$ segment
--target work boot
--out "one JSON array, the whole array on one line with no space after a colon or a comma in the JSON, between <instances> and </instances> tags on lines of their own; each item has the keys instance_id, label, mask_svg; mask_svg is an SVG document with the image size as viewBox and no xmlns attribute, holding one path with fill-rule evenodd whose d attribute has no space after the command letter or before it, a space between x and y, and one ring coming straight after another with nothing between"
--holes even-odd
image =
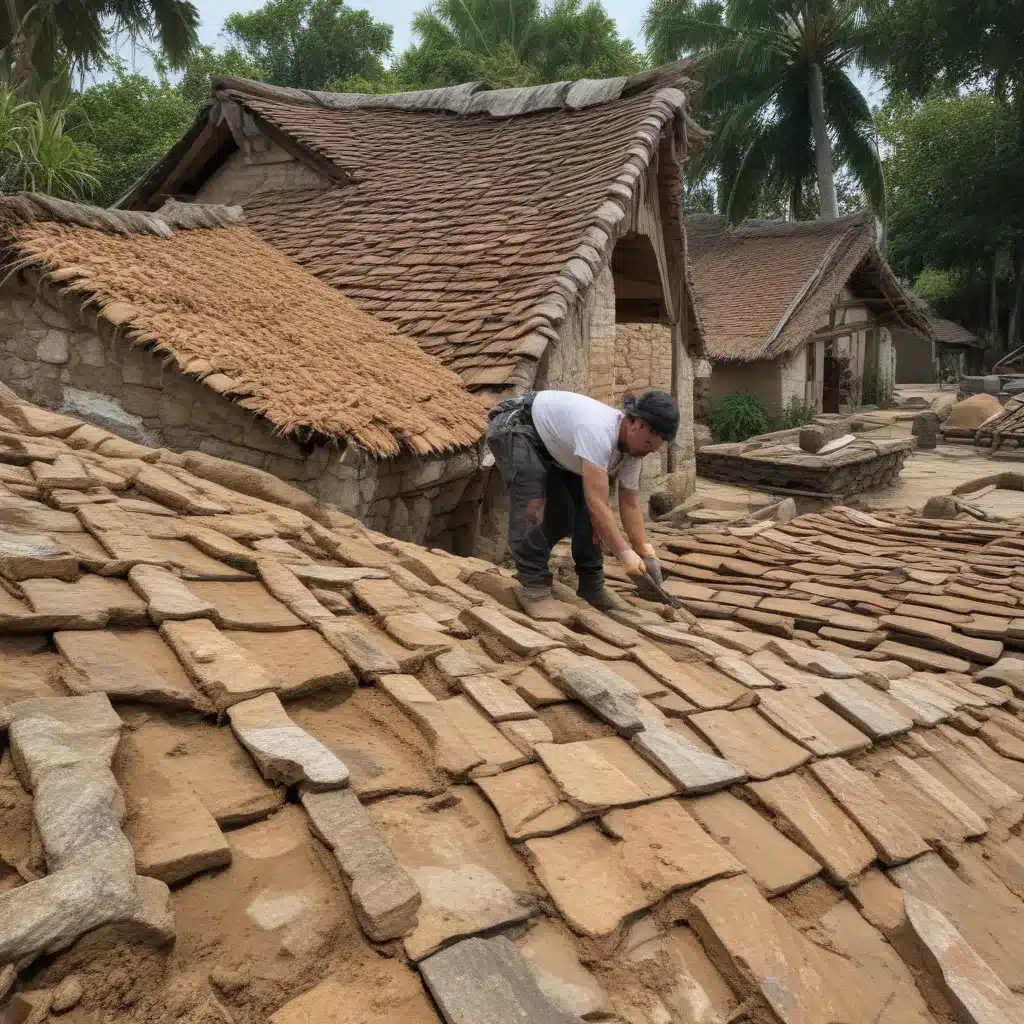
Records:
<instances>
[{"instance_id":1,"label":"work boot","mask_svg":"<svg viewBox=\"0 0 1024 1024\"><path fill-rule=\"evenodd\" d=\"M631 605L606 586L602 585L599 589L592 591L578 591L578 596L595 608L602 611L619 610L631 610Z\"/></svg>"},{"instance_id":2,"label":"work boot","mask_svg":"<svg viewBox=\"0 0 1024 1024\"><path fill-rule=\"evenodd\" d=\"M525 614L536 620L568 623L574 618L576 610L573 606L557 600L552 595L551 587L528 587L520 586L515 593L518 601Z\"/></svg>"}]
</instances>

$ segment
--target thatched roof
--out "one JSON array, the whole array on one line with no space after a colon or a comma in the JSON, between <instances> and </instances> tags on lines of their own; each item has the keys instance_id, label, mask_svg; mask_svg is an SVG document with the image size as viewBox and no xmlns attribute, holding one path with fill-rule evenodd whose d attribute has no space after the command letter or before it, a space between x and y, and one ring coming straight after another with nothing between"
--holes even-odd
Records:
<instances>
[{"instance_id":1,"label":"thatched roof","mask_svg":"<svg viewBox=\"0 0 1024 1024\"><path fill-rule=\"evenodd\" d=\"M334 289L323 284L244 227L240 209L172 203L153 214L103 210L36 196L0 199L0 220L8 270L32 268L48 283L80 297L135 344L148 345L171 356L179 368L268 420L284 434L303 428L329 437L350 439L376 456L394 456L405 450L429 455L475 444L483 433L484 405L463 389L460 379L391 326L376 319Z\"/></svg>"},{"instance_id":2,"label":"thatched roof","mask_svg":"<svg viewBox=\"0 0 1024 1024\"><path fill-rule=\"evenodd\" d=\"M986 346L984 341L961 325L953 321L937 317L930 317L930 323L934 333L935 339L939 345L954 348L971 348L982 349Z\"/></svg>"},{"instance_id":3,"label":"thatched roof","mask_svg":"<svg viewBox=\"0 0 1024 1024\"><path fill-rule=\"evenodd\" d=\"M479 85L383 96L349 95L284 89L237 78L214 78L212 99L187 137L118 204L130 208L155 208L169 195L193 194L250 136L263 135L316 170L323 180L318 187L266 189L244 201L248 223L259 234L368 311L395 324L457 372L470 387L497 389L531 385L541 357L582 303L597 273L608 265L617 239L637 229L640 208L654 197L646 229L661 237L669 257L665 274L679 294L664 297L670 320L678 317L684 300L680 185L688 137L703 134L688 118L688 66L682 63L630 78L555 84L525 89L482 91Z\"/></svg>"},{"instance_id":4,"label":"thatched roof","mask_svg":"<svg viewBox=\"0 0 1024 1024\"><path fill-rule=\"evenodd\" d=\"M696 308L703 325L708 356L713 360L746 361L775 358L799 347L824 322L837 295L846 285L882 320L904 325L931 338L931 330L925 311L905 291L876 248L871 214L860 213L833 221L794 222L748 221L732 228L722 217L690 217L686 225Z\"/></svg>"}]
</instances>

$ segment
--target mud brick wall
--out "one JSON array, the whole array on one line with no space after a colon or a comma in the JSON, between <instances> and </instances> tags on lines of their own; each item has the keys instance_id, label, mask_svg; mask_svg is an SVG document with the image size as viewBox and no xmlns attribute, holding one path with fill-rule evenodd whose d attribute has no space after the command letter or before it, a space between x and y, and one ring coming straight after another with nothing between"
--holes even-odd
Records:
<instances>
[{"instance_id":1,"label":"mud brick wall","mask_svg":"<svg viewBox=\"0 0 1024 1024\"><path fill-rule=\"evenodd\" d=\"M305 447L275 433L273 426L195 379L180 373L165 355L129 343L107 323L69 303L54 292L12 279L0 292L0 379L19 395L45 407L70 412L138 443L175 450L194 450L264 469L359 518L369 527L403 539L466 552L484 487L476 448L451 455L427 458L408 455L377 461L355 446L320 445Z\"/></svg>"},{"instance_id":2,"label":"mud brick wall","mask_svg":"<svg viewBox=\"0 0 1024 1024\"><path fill-rule=\"evenodd\" d=\"M216 204L243 204L246 197L259 190L270 189L306 188L324 184L324 178L316 171L289 154L265 137L258 136L246 140L244 149L235 151L201 188L196 197L198 202Z\"/></svg>"}]
</instances>

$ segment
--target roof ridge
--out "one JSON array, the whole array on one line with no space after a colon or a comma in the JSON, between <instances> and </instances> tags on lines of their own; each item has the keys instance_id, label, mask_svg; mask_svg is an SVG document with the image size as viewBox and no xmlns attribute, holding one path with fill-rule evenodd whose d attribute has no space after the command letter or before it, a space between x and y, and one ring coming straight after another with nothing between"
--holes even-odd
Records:
<instances>
[{"instance_id":1,"label":"roof ridge","mask_svg":"<svg viewBox=\"0 0 1024 1024\"><path fill-rule=\"evenodd\" d=\"M178 230L199 230L235 226L245 219L240 206L192 204L169 200L155 213L109 209L35 193L22 193L15 196L0 197L0 226L7 230L30 223L54 222L125 235L152 235L169 238Z\"/></svg>"},{"instance_id":2,"label":"roof ridge","mask_svg":"<svg viewBox=\"0 0 1024 1024\"><path fill-rule=\"evenodd\" d=\"M449 87L382 94L347 93L288 88L233 76L211 76L211 91L215 96L224 92L240 97L258 98L295 105L314 106L329 110L364 109L398 109L419 112L445 112L460 115L486 114L499 119L558 109L576 110L599 105L642 92L667 87L684 88L697 87L689 72L693 62L683 60L638 75L601 79L584 79L505 89L488 89L483 82L471 82Z\"/></svg>"}]
</instances>

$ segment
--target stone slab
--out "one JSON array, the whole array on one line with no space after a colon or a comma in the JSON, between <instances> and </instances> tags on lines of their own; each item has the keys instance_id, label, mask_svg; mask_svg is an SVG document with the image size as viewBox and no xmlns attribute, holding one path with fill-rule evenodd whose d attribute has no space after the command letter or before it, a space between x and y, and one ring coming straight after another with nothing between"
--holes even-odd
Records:
<instances>
[{"instance_id":1,"label":"stone slab","mask_svg":"<svg viewBox=\"0 0 1024 1024\"><path fill-rule=\"evenodd\" d=\"M476 783L494 807L510 840L517 842L527 839L556 834L574 826L584 819L582 813L564 798L546 771L538 764L530 764L498 774L475 779Z\"/></svg>"},{"instance_id":2,"label":"stone slab","mask_svg":"<svg viewBox=\"0 0 1024 1024\"><path fill-rule=\"evenodd\" d=\"M534 975L515 946L503 935L486 939L474 937L460 942L420 962L420 972L448 1024L510 1024L515 1021L533 1024L574 1024L579 1018L563 1009L542 992Z\"/></svg>"},{"instance_id":3,"label":"stone slab","mask_svg":"<svg viewBox=\"0 0 1024 1024\"><path fill-rule=\"evenodd\" d=\"M225 636L247 652L248 656L278 682L275 691L284 701L324 690L350 690L356 688L357 682L355 675L339 652L325 641L319 633L311 628L277 633L242 631L224 631Z\"/></svg>"},{"instance_id":4,"label":"stone slab","mask_svg":"<svg viewBox=\"0 0 1024 1024\"><path fill-rule=\"evenodd\" d=\"M875 850L858 826L832 800L814 781L794 775L749 784L750 790L773 814L790 837L821 863L830 879L839 884L850 883L875 860Z\"/></svg>"},{"instance_id":5,"label":"stone slab","mask_svg":"<svg viewBox=\"0 0 1024 1024\"><path fill-rule=\"evenodd\" d=\"M540 718L533 718L499 723L498 728L502 735L526 755L533 756L536 752L537 745L543 743L552 743L554 738L550 728Z\"/></svg>"},{"instance_id":6,"label":"stone slab","mask_svg":"<svg viewBox=\"0 0 1024 1024\"><path fill-rule=\"evenodd\" d=\"M536 749L536 753L567 801L578 810L586 814L600 812L616 806L628 806L663 798L675 793L675 786L654 769L619 737L612 736L591 740L559 744L541 744Z\"/></svg>"},{"instance_id":7,"label":"stone slab","mask_svg":"<svg viewBox=\"0 0 1024 1024\"><path fill-rule=\"evenodd\" d=\"M528 666L509 679L510 683L517 694L532 708L539 708L567 701L570 697L533 666Z\"/></svg>"},{"instance_id":8,"label":"stone slab","mask_svg":"<svg viewBox=\"0 0 1024 1024\"><path fill-rule=\"evenodd\" d=\"M515 746L463 695L438 702L441 708L447 715L454 728L484 762L478 767L471 770L475 773L480 774L503 771L526 763L530 758Z\"/></svg>"},{"instance_id":9,"label":"stone slab","mask_svg":"<svg viewBox=\"0 0 1024 1024\"><path fill-rule=\"evenodd\" d=\"M37 578L53 578L72 582L80 576L78 557L56 538L43 534L23 534L0 531L0 575L14 582Z\"/></svg>"},{"instance_id":10,"label":"stone slab","mask_svg":"<svg viewBox=\"0 0 1024 1024\"><path fill-rule=\"evenodd\" d=\"M750 689L709 665L692 662L675 664L675 670L670 677L661 679L666 685L700 710L711 710L730 707L750 697Z\"/></svg>"},{"instance_id":11,"label":"stone slab","mask_svg":"<svg viewBox=\"0 0 1024 1024\"><path fill-rule=\"evenodd\" d=\"M371 682L385 674L398 674L403 670L397 660L381 647L370 632L361 623L348 621L344 619L318 621L317 629L328 643L342 654L363 682Z\"/></svg>"},{"instance_id":12,"label":"stone slab","mask_svg":"<svg viewBox=\"0 0 1024 1024\"><path fill-rule=\"evenodd\" d=\"M994 971L941 912L908 893L904 898L906 916L905 935L913 937L917 952L925 954L921 958L950 1001L959 1019L967 1024L1012 1024L1020 1019L1024 1007Z\"/></svg>"},{"instance_id":13,"label":"stone slab","mask_svg":"<svg viewBox=\"0 0 1024 1024\"><path fill-rule=\"evenodd\" d=\"M54 643L65 660L61 668L61 678L68 690L77 695L103 692L112 698L175 707L193 708L204 712L212 710L213 704L191 684L186 674L155 630L124 631L105 630L101 631L60 631L53 634Z\"/></svg>"},{"instance_id":14,"label":"stone slab","mask_svg":"<svg viewBox=\"0 0 1024 1024\"><path fill-rule=\"evenodd\" d=\"M542 653L537 661L544 673L566 692L574 696L620 732L627 735L639 730L642 724L638 709L639 695L633 686L596 659L582 657L564 649Z\"/></svg>"},{"instance_id":15,"label":"stone slab","mask_svg":"<svg viewBox=\"0 0 1024 1024\"><path fill-rule=\"evenodd\" d=\"M819 874L822 869L820 864L779 832L749 804L726 791L686 801L684 806L716 840L739 859L758 886L768 896L777 896L789 891Z\"/></svg>"},{"instance_id":16,"label":"stone slab","mask_svg":"<svg viewBox=\"0 0 1024 1024\"><path fill-rule=\"evenodd\" d=\"M465 623L476 630L482 630L495 636L513 652L522 656L530 657L559 646L559 642L551 639L536 631L516 623L494 607L478 606L463 611L460 616Z\"/></svg>"},{"instance_id":17,"label":"stone slab","mask_svg":"<svg viewBox=\"0 0 1024 1024\"><path fill-rule=\"evenodd\" d=\"M417 962L455 939L471 936L528 919L536 913L536 884L520 857L512 850L498 817L481 794L471 787L455 786L441 800L427 801L413 797L398 797L376 802L366 809L387 839L396 857L413 878L423 895L417 926L403 941L406 954Z\"/></svg>"},{"instance_id":18,"label":"stone slab","mask_svg":"<svg viewBox=\"0 0 1024 1024\"><path fill-rule=\"evenodd\" d=\"M572 929L580 934L595 937L612 935L627 917L656 903L671 892L715 878L742 872L741 864L707 835L674 798L636 807L614 810L603 816L602 827L589 822L557 836L527 841L526 845L534 870Z\"/></svg>"},{"instance_id":19,"label":"stone slab","mask_svg":"<svg viewBox=\"0 0 1024 1024\"><path fill-rule=\"evenodd\" d=\"M766 1001L781 1024L823 1024L854 1019L840 1000L833 978L818 949L760 894L753 880L746 875L712 882L699 890L691 899L692 914L691 921L703 944L737 990L744 996L757 996Z\"/></svg>"},{"instance_id":20,"label":"stone slab","mask_svg":"<svg viewBox=\"0 0 1024 1024\"><path fill-rule=\"evenodd\" d=\"M857 824L874 846L882 862L890 866L905 862L929 851L930 847L877 787L869 774L857 770L844 760L838 758L813 762L809 768L816 778Z\"/></svg>"},{"instance_id":21,"label":"stone slab","mask_svg":"<svg viewBox=\"0 0 1024 1024\"><path fill-rule=\"evenodd\" d=\"M215 621L225 628L254 631L274 631L296 629L303 625L303 621L290 610L288 606L273 596L261 582L251 581L226 582L220 581L193 581L188 588L199 599L213 604L217 610Z\"/></svg>"},{"instance_id":22,"label":"stone slab","mask_svg":"<svg viewBox=\"0 0 1024 1024\"><path fill-rule=\"evenodd\" d=\"M728 655L717 658L713 663L715 668L749 689L773 688L776 684L759 670L752 663L737 655Z\"/></svg>"},{"instance_id":23,"label":"stone slab","mask_svg":"<svg viewBox=\"0 0 1024 1024\"><path fill-rule=\"evenodd\" d=\"M510 687L500 679L486 675L474 675L459 678L458 686L492 721L499 722L536 717L533 708L527 703Z\"/></svg>"},{"instance_id":24,"label":"stone slab","mask_svg":"<svg viewBox=\"0 0 1024 1024\"><path fill-rule=\"evenodd\" d=\"M85 620L80 628L89 628L97 623L101 626L138 626L149 625L145 604L125 581L89 574L72 583L50 578L31 579L21 582L21 589L32 610L46 622L68 622L66 628L75 628L74 622L76 618Z\"/></svg>"},{"instance_id":25,"label":"stone slab","mask_svg":"<svg viewBox=\"0 0 1024 1024\"><path fill-rule=\"evenodd\" d=\"M676 730L668 726L648 725L645 729L633 736L631 742L640 755L652 764L684 794L706 793L744 781L747 777L744 770L724 759L703 750L688 741Z\"/></svg>"},{"instance_id":26,"label":"stone slab","mask_svg":"<svg viewBox=\"0 0 1024 1024\"><path fill-rule=\"evenodd\" d=\"M924 649L893 640L885 640L871 652L876 656L889 658L906 664L915 669L940 672L971 672L971 663L962 658L936 651Z\"/></svg>"},{"instance_id":27,"label":"stone slab","mask_svg":"<svg viewBox=\"0 0 1024 1024\"><path fill-rule=\"evenodd\" d=\"M870 738L816 700L804 693L792 690L762 692L758 711L784 733L819 757L828 757L852 753L871 746Z\"/></svg>"},{"instance_id":28,"label":"stone slab","mask_svg":"<svg viewBox=\"0 0 1024 1024\"><path fill-rule=\"evenodd\" d=\"M884 693L859 680L834 680L825 685L820 701L873 740L889 739L907 733L914 725L913 719L901 711L899 705L888 699Z\"/></svg>"},{"instance_id":29,"label":"stone slab","mask_svg":"<svg viewBox=\"0 0 1024 1024\"><path fill-rule=\"evenodd\" d=\"M617 622L596 609L590 608L584 608L577 611L575 617L576 625L606 642L621 648L630 648L642 642L642 635L630 627Z\"/></svg>"},{"instance_id":30,"label":"stone slab","mask_svg":"<svg viewBox=\"0 0 1024 1024\"><path fill-rule=\"evenodd\" d=\"M265 779L287 786L302 784L312 792L340 788L348 784L349 774L347 766L326 747L290 719L276 694L266 693L252 699L236 703L227 709L232 729L241 744L249 751Z\"/></svg>"},{"instance_id":31,"label":"stone slab","mask_svg":"<svg viewBox=\"0 0 1024 1024\"><path fill-rule=\"evenodd\" d=\"M233 704L279 688L280 682L249 656L247 651L224 634L208 619L195 619L184 621L166 621L160 628L161 634L177 655L192 681L213 703L222 712Z\"/></svg>"},{"instance_id":32,"label":"stone slab","mask_svg":"<svg viewBox=\"0 0 1024 1024\"><path fill-rule=\"evenodd\" d=\"M719 710L704 712L690 717L689 723L712 744L724 758L743 769L752 779L766 779L792 771L810 759L811 752L795 743L779 731L753 709L744 709L736 711Z\"/></svg>"},{"instance_id":33,"label":"stone slab","mask_svg":"<svg viewBox=\"0 0 1024 1024\"><path fill-rule=\"evenodd\" d=\"M137 593L146 601L150 618L157 627L164 621L197 618L215 618L216 606L211 602L203 599L194 594L180 578L163 567L143 564L138 564L129 571L128 580Z\"/></svg>"},{"instance_id":34,"label":"stone slab","mask_svg":"<svg viewBox=\"0 0 1024 1024\"><path fill-rule=\"evenodd\" d=\"M301 799L309 817L311 830L334 852L360 924L368 936L376 942L402 937L415 927L421 896L416 883L395 858L389 845L353 792L345 788L326 792L302 792Z\"/></svg>"},{"instance_id":35,"label":"stone slab","mask_svg":"<svg viewBox=\"0 0 1024 1024\"><path fill-rule=\"evenodd\" d=\"M1024 990L1024 962L1018 953L1024 938L1024 915L1018 902L1011 910L989 897L983 889L968 884L947 866L937 853L929 853L905 864L889 869L888 874L904 893L918 899L943 915L1011 990L1017 992Z\"/></svg>"},{"instance_id":36,"label":"stone slab","mask_svg":"<svg viewBox=\"0 0 1024 1024\"><path fill-rule=\"evenodd\" d=\"M900 754L894 757L892 763L893 768L919 795L939 808L957 822L963 838L976 838L984 835L988 830L986 823L978 814L938 779L915 761Z\"/></svg>"}]
</instances>

